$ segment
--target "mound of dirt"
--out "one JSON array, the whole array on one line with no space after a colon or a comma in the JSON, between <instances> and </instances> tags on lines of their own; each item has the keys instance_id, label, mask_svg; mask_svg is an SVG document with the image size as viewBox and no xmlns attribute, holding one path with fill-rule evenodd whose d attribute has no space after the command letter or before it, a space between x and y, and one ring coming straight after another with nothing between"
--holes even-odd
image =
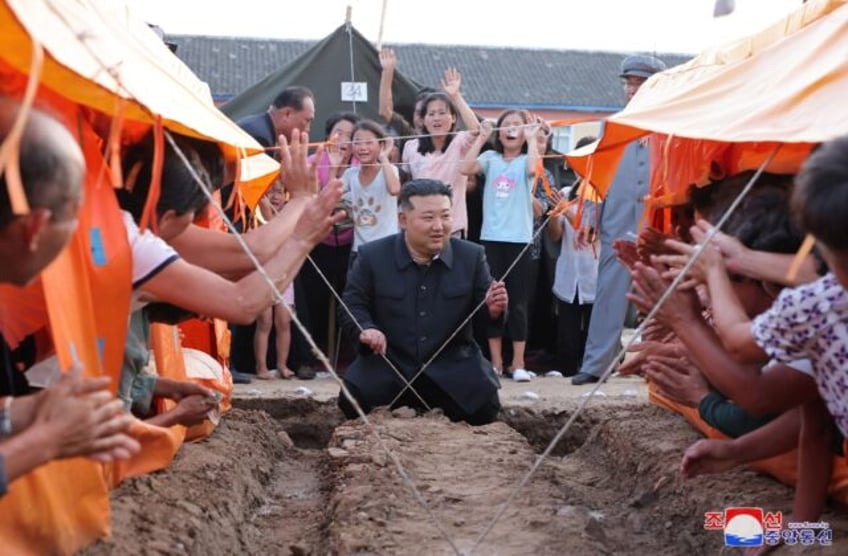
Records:
<instances>
[{"instance_id":1,"label":"mound of dirt","mask_svg":"<svg viewBox=\"0 0 848 556\"><path fill-rule=\"evenodd\" d=\"M169 470L127 482L115 492L113 508L114 537L87 550L85 554L454 554L453 549L397 471L394 464L369 428L358 422L341 423L334 405L307 400L255 402L251 410L234 410L209 440L185 447ZM683 483L678 471L681 452L698 436L679 418L642 402L592 405L576 420L573 429L515 497L503 517L476 550L475 554L714 554L723 548L722 532L703 530L704 512L749 505L788 512L792 490L746 470ZM478 428L452 423L438 415L412 417L407 411L381 412L369 416L383 443L398 460L457 549L467 552L574 409L536 412L526 408L506 407L501 422ZM837 547L848 532L846 520L828 513ZM834 547L828 552L818 548L813 553L840 553ZM285 430L301 439L294 443Z\"/></svg>"},{"instance_id":2,"label":"mound of dirt","mask_svg":"<svg viewBox=\"0 0 848 556\"><path fill-rule=\"evenodd\" d=\"M165 471L131 480L120 486L113 495L112 514L112 538L87 549L83 554L195 554L218 555L247 554L287 554L295 547L307 547L320 553L324 553L324 458L322 451L297 449L281 424L264 412L234 409L209 439L184 446L171 466Z\"/></svg>"}]
</instances>

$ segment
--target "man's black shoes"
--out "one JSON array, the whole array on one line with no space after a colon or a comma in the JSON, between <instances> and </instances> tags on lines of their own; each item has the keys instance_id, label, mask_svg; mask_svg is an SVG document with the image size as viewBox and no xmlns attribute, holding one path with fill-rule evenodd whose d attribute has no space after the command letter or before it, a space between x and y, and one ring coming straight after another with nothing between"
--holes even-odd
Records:
<instances>
[{"instance_id":1,"label":"man's black shoes","mask_svg":"<svg viewBox=\"0 0 848 556\"><path fill-rule=\"evenodd\" d=\"M572 385L583 385L591 383L597 383L600 379L600 377L588 373L580 372L572 377L571 381Z\"/></svg>"},{"instance_id":2,"label":"man's black shoes","mask_svg":"<svg viewBox=\"0 0 848 556\"><path fill-rule=\"evenodd\" d=\"M317 373L315 369L311 367L307 366L300 366L295 372L296 377L301 380L312 380L316 378Z\"/></svg>"}]
</instances>

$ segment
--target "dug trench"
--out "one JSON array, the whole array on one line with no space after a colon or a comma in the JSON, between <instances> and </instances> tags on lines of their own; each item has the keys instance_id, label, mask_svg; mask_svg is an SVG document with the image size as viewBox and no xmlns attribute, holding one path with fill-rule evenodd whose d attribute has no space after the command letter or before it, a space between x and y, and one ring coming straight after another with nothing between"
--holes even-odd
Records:
<instances>
[{"instance_id":1,"label":"dug trench","mask_svg":"<svg viewBox=\"0 0 848 556\"><path fill-rule=\"evenodd\" d=\"M208 440L185 446L168 470L126 482L113 493L113 536L83 552L87 554L295 554L454 554L454 550L419 503L368 427L358 422L344 422L333 402L322 403L307 399L243 399ZM474 554L714 554L724 550L721 531L704 531L704 512L745 504L788 512L792 490L746 470L682 482L678 469L681 452L698 436L679 418L639 402L590 405L578 416L568 433L519 492ZM448 536L460 551L467 552L574 409L540 412L520 407L505 407L498 423L476 428L450 422L438 414L413 417L404 409L369 416L385 446L398 458ZM838 546L848 533L846 520L829 514Z\"/></svg>"}]
</instances>

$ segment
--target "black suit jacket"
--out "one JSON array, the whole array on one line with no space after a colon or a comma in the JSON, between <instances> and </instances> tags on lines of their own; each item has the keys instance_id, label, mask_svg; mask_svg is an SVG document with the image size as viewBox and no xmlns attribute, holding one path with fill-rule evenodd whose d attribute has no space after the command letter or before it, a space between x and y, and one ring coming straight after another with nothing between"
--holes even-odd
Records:
<instances>
[{"instance_id":1,"label":"black suit jacket","mask_svg":"<svg viewBox=\"0 0 848 556\"><path fill-rule=\"evenodd\" d=\"M471 319L462 324L471 312L484 298L492 280L482 246L453 237L429 267L421 267L413 262L406 245L403 232L361 246L348 278L343 299L362 328L377 328L386 335L388 357L409 381L461 325L459 331L423 373L434 382L466 412L472 414L495 395L499 384L490 362L485 359L473 338ZM389 404L403 388L403 382L381 357L360 343L360 354L346 372L345 379L356 386L367 404L372 407ZM350 336L358 341L360 330L344 312L341 323Z\"/></svg>"},{"instance_id":2,"label":"black suit jacket","mask_svg":"<svg viewBox=\"0 0 848 556\"><path fill-rule=\"evenodd\" d=\"M270 115L266 112L249 116L238 121L237 125L254 138L264 147L268 147L276 145L278 141Z\"/></svg>"}]
</instances>

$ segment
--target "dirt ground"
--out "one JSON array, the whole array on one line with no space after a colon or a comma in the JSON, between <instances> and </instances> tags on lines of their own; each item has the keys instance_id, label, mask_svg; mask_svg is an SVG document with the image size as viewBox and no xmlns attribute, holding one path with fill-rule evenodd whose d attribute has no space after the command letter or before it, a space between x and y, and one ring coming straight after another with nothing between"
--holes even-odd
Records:
<instances>
[{"instance_id":1,"label":"dirt ground","mask_svg":"<svg viewBox=\"0 0 848 556\"><path fill-rule=\"evenodd\" d=\"M361 422L344 422L334 403L338 388L332 380L255 382L237 388L235 408L209 440L185 446L170 469L125 483L113 495L113 538L86 550L84 554L316 554L467 554L534 462L591 388L571 386L566 378L538 378L529 384L505 383L502 392L503 409L500 422L477 428L451 423L438 414L412 417L403 410L373 413L369 420L379 436ZM722 532L703 530L704 513L732 506L760 506L768 510L790 510L791 489L745 470L683 482L677 472L682 450L699 437L681 418L649 405L641 379L613 377L591 401L562 441L517 494L503 516L473 553L500 555L561 554L700 554L733 553L723 546ZM834 548L806 550L812 554L845 554L848 541L848 520L829 511L824 518L834 527ZM380 442L395 456L433 514L422 507ZM435 518L453 543L453 547L433 522ZM801 552L785 546L776 554Z\"/></svg>"}]
</instances>

